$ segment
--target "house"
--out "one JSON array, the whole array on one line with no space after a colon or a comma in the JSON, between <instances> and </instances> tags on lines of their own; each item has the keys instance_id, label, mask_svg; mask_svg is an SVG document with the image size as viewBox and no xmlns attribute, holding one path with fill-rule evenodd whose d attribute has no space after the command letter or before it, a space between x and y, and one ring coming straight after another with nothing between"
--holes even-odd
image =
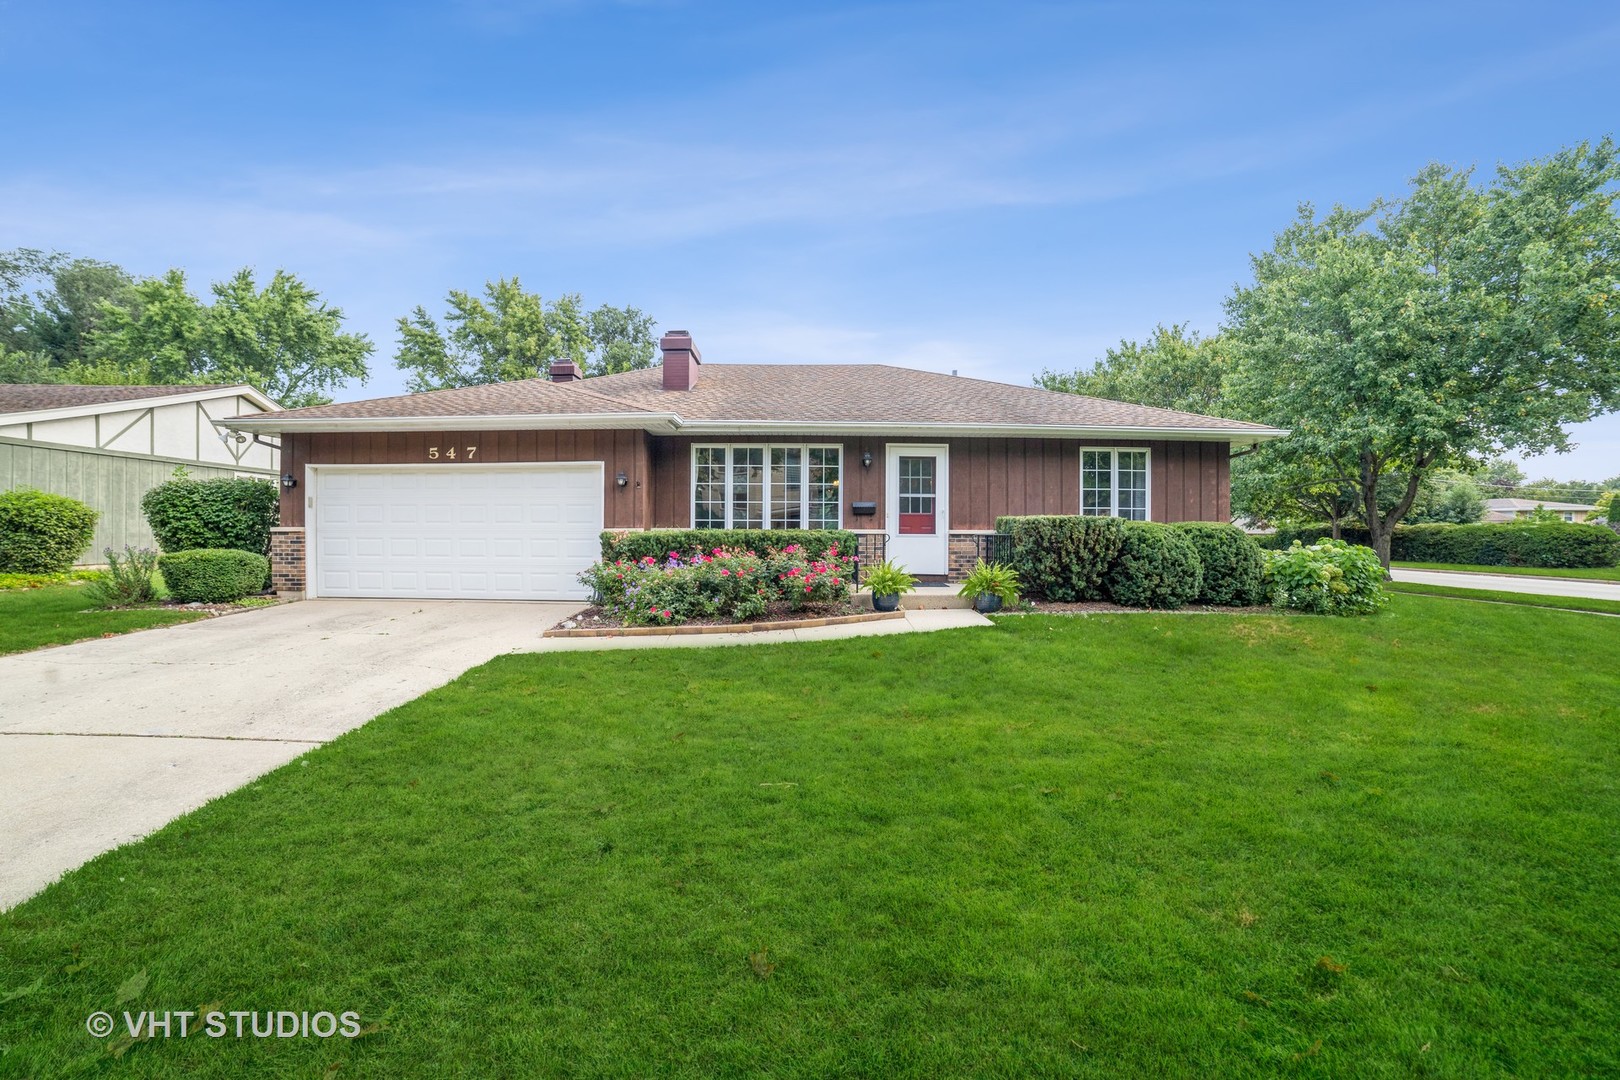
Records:
<instances>
[{"instance_id":1,"label":"house","mask_svg":"<svg viewBox=\"0 0 1620 1080\"><path fill-rule=\"evenodd\" d=\"M1286 434L1270 427L992 382L871 364L784 365L704 364L688 332L664 335L661 367L582 380L570 361L552 364L550 377L238 417L228 427L279 438L283 454L281 527L272 538L273 575L279 592L315 596L520 599L583 598L576 574L599 556L599 530L663 528L848 528L860 534L863 559L887 556L919 575L942 578L969 568L1000 514L1091 514L1160 521L1229 520L1228 474L1231 450Z\"/></svg>"},{"instance_id":2,"label":"house","mask_svg":"<svg viewBox=\"0 0 1620 1080\"><path fill-rule=\"evenodd\" d=\"M1528 519L1538 507L1555 513L1565 522L1578 522L1587 520L1589 515L1596 509L1595 505L1515 498L1496 498L1486 500L1486 511L1482 520L1488 523L1497 523Z\"/></svg>"},{"instance_id":3,"label":"house","mask_svg":"<svg viewBox=\"0 0 1620 1080\"><path fill-rule=\"evenodd\" d=\"M110 386L38 384L0 384L0 490L27 486L79 499L100 513L94 539L82 561L100 563L107 548L156 546L139 504L144 492L168 479L180 465L196 479L237 476L278 477L279 459L274 443L217 427L224 418L272 413L280 406L248 385Z\"/></svg>"}]
</instances>

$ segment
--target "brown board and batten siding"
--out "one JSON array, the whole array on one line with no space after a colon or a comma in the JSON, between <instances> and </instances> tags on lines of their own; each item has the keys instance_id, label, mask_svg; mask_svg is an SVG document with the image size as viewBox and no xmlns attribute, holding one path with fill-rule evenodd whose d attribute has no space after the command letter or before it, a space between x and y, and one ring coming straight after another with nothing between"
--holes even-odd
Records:
<instances>
[{"instance_id":1,"label":"brown board and batten siding","mask_svg":"<svg viewBox=\"0 0 1620 1080\"><path fill-rule=\"evenodd\" d=\"M447 432L305 433L282 435L282 469L299 480L299 487L282 490L281 525L294 528L305 524L305 465L405 465L454 468L466 462L466 447L477 446L477 463L603 461L605 522L608 528L689 527L691 522L691 447L698 444L790 442L841 445L844 524L848 528L884 530L886 439L824 435L708 437L656 437L637 430L481 431ZM1150 449L1150 515L1154 521L1229 520L1229 445L1223 442L1001 438L949 438L950 529L960 531L991 530L1000 515L1074 514L1079 512L1079 456L1082 446L1143 447ZM849 510L853 502L875 502L876 516L856 519ZM446 447L457 447L457 461L443 457ZM624 489L615 484L620 470L628 477ZM860 465L865 451L873 456L870 468ZM428 457L432 447L439 447L439 459Z\"/></svg>"},{"instance_id":2,"label":"brown board and batten siding","mask_svg":"<svg viewBox=\"0 0 1620 1080\"><path fill-rule=\"evenodd\" d=\"M960 438L943 440L949 447L950 529L960 531L993 529L997 516L1079 513L1079 453L1084 446L1150 449L1150 515L1154 521L1231 520L1228 494L1229 444L1222 442L1179 442L1128 440L1053 440L1018 438ZM845 528L884 530L886 521L885 490L886 440L810 435L788 437L653 437L651 453L653 527L683 528L691 525L691 449L694 444L788 442L835 444L843 446L842 475ZM864 501L878 504L875 517L854 518L849 505ZM871 452L873 461L869 468L860 464L862 452ZM896 442L923 443L924 439L909 439Z\"/></svg>"},{"instance_id":3,"label":"brown board and batten siding","mask_svg":"<svg viewBox=\"0 0 1620 1080\"><path fill-rule=\"evenodd\" d=\"M637 529L648 524L652 484L647 435L640 430L522 431L447 431L439 432L321 433L284 433L281 438L283 471L297 478L299 487L281 490L281 526L303 527L309 491L304 487L306 465L391 465L456 468L467 463L466 447L477 447L474 463L496 463L601 461L604 466L604 518L607 528ZM616 474L624 471L628 483L621 489L616 482ZM444 453L450 446L457 449L457 460L449 460ZM428 457L432 447L439 447L439 458Z\"/></svg>"}]
</instances>

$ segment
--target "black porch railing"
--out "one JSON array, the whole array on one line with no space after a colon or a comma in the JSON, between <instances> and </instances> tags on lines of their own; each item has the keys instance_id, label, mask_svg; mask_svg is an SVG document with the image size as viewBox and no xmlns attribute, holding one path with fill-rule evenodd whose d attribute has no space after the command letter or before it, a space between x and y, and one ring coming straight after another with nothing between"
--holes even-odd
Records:
<instances>
[{"instance_id":1,"label":"black porch railing","mask_svg":"<svg viewBox=\"0 0 1620 1080\"><path fill-rule=\"evenodd\" d=\"M974 538L976 550L976 560L991 563L1005 563L1010 559L1012 534L999 533L978 534Z\"/></svg>"}]
</instances>

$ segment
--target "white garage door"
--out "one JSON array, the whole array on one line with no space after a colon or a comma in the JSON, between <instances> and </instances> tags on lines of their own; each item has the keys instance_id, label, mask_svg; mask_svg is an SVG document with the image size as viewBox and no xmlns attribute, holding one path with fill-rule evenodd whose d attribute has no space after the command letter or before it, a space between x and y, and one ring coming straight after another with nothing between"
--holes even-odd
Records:
<instances>
[{"instance_id":1,"label":"white garage door","mask_svg":"<svg viewBox=\"0 0 1620 1080\"><path fill-rule=\"evenodd\" d=\"M328 597L496 599L586 599L588 593L575 576L598 558L603 520L603 466L599 463L506 467L446 466L422 468L350 469L326 467L315 470L314 595Z\"/></svg>"}]
</instances>

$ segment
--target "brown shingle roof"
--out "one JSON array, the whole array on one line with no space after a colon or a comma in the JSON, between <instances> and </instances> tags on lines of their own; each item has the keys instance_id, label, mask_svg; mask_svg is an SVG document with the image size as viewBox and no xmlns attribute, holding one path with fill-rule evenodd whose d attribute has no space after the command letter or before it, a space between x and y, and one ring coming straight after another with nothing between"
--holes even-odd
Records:
<instances>
[{"instance_id":1,"label":"brown shingle roof","mask_svg":"<svg viewBox=\"0 0 1620 1080\"><path fill-rule=\"evenodd\" d=\"M586 381L559 384L536 378L318 406L283 411L276 416L294 419L338 419L460 417L562 414L623 413L641 411L635 407L603 397L586 388Z\"/></svg>"},{"instance_id":2,"label":"brown shingle roof","mask_svg":"<svg viewBox=\"0 0 1620 1080\"><path fill-rule=\"evenodd\" d=\"M235 384L115 386L64 384L0 384L0 414L18 413L120 402L194 393L214 389L224 389Z\"/></svg>"},{"instance_id":3,"label":"brown shingle roof","mask_svg":"<svg viewBox=\"0 0 1620 1080\"><path fill-rule=\"evenodd\" d=\"M275 414L274 423L365 421L370 427L393 417L412 421L482 417L556 416L576 426L592 415L615 415L634 425L644 416L649 426L715 428L724 424L859 425L1130 429L1230 433L1235 437L1271 436L1276 430L1264 426L1029 387L876 364L837 365L708 364L700 369L696 386L690 391L663 391L661 369L655 368L564 383L533 379L291 410ZM253 427L270 427L273 423L260 418Z\"/></svg>"},{"instance_id":4,"label":"brown shingle roof","mask_svg":"<svg viewBox=\"0 0 1620 1080\"><path fill-rule=\"evenodd\" d=\"M1257 425L1017 385L877 364L839 365L781 365L719 364L702 366L695 387L691 391L664 392L659 368L589 379L583 385L600 394L649 410L677 412L683 420L886 423L905 424L994 424L1257 429Z\"/></svg>"}]
</instances>

